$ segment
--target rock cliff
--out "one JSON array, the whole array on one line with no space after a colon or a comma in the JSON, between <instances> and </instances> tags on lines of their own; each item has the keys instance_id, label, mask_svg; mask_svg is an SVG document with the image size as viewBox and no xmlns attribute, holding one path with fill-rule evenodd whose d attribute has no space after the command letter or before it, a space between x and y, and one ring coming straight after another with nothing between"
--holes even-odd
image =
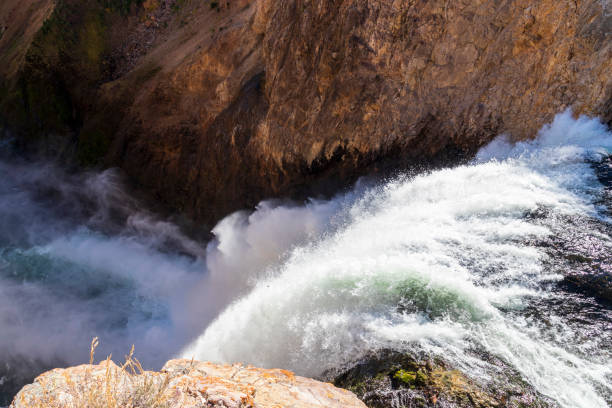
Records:
<instances>
[{"instance_id":1,"label":"rock cliff","mask_svg":"<svg viewBox=\"0 0 612 408\"><path fill-rule=\"evenodd\" d=\"M269 370L237 365L221 365L185 360L173 360L168 362L160 372L143 372L132 374L108 360L97 365L84 365L63 369L56 369L40 375L33 384L27 385L17 394L10 408L54 407L150 407L161 408L185 407L198 408L275 408L279 407L312 408L318 407L333 408L365 408L364 404L351 393L328 384L297 376L287 370Z\"/></svg>"},{"instance_id":2,"label":"rock cliff","mask_svg":"<svg viewBox=\"0 0 612 408\"><path fill-rule=\"evenodd\" d=\"M220 1L170 0L5 0L0 7L0 119L22 146L85 165L117 166L174 210L181 211L206 222L270 196L300 196L332 191L361 175L414 166L461 160L499 133L506 132L519 139L531 136L557 113L571 106L575 112L601 116L606 122L612 121L612 3L608 0L387 0L242 0Z\"/></svg>"}]
</instances>

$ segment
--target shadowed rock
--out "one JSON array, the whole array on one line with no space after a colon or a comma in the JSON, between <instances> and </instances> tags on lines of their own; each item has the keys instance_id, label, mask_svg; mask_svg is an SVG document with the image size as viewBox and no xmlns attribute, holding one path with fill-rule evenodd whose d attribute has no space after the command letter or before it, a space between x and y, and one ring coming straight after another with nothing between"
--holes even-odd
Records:
<instances>
[{"instance_id":1,"label":"shadowed rock","mask_svg":"<svg viewBox=\"0 0 612 408\"><path fill-rule=\"evenodd\" d=\"M555 114L573 106L574 112L600 116L608 123L612 118L612 16L608 0L414 1L318 0L308 1L248 0L212 2L61 0L43 26L41 11L26 11L33 1L8 1L1 9L0 22L7 26L0 40L0 57L9 62L0 73L2 85L0 118L15 131L21 144L75 162L119 167L169 207L211 223L226 214L272 196L301 196L332 192L364 174L376 174L419 165L443 164L464 159L497 134L507 132L517 139L530 137Z\"/></svg>"}]
</instances>

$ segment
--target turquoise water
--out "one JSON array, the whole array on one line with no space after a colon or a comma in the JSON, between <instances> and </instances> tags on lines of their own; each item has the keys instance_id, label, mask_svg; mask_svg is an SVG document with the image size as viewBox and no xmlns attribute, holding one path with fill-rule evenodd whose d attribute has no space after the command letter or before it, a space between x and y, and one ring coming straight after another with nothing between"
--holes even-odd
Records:
<instances>
[{"instance_id":1,"label":"turquoise water","mask_svg":"<svg viewBox=\"0 0 612 408\"><path fill-rule=\"evenodd\" d=\"M612 273L612 225L610 221L610 185L604 175L612 145L612 134L594 118L574 119L566 112L542 130L534 142L512 145L500 136L468 165L393 179L376 185L357 184L352 191L327 201L311 200L300 205L269 201L261 203L255 211L231 214L213 228L214 239L207 243L188 238L175 223L152 214L126 191L117 171L72 175L51 166L0 158L0 311L0 393L6 401L19 386L45 368L87 362L91 337L100 337L99 359L110 353L121 357L135 343L138 358L153 369L174 356L287 368L304 375L320 376L327 370L347 367L368 353L391 349L441 357L479 382L496 383L500 373L481 355L493 355L516 369L528 383L562 407L605 407L612 403L612 346L610 342L612 315L602 290Z\"/></svg>"},{"instance_id":2,"label":"turquoise water","mask_svg":"<svg viewBox=\"0 0 612 408\"><path fill-rule=\"evenodd\" d=\"M482 150L472 164L394 180L367 190L353 201L338 200L339 210L318 236L292 248L284 259L269 268L248 293L229 306L181 355L220 361L243 361L262 366L281 366L314 376L337 367L347 366L373 350L395 349L441 357L483 383L495 382L499 368L480 358L478 353L496 356L516 368L528 383L563 407L608 407L612 393L612 349L609 335L612 321L610 311L586 295L562 290L566 278L578 269L575 260L582 255L582 273L611 275L612 240L608 208L609 190L600 182L593 165L606 159L612 148L612 134L596 120L585 118L575 120L567 113L558 116L552 125L544 128L534 142L512 145L502 137ZM330 203L311 203L309 211L320 215L319 207ZM589 244L581 246L575 241L578 237ZM220 246L226 239L220 230Z\"/></svg>"}]
</instances>

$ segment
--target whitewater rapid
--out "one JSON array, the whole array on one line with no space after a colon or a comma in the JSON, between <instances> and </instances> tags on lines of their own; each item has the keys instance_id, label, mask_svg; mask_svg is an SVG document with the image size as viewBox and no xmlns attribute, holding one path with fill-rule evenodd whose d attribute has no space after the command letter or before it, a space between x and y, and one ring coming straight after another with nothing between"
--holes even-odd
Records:
<instances>
[{"instance_id":1,"label":"whitewater rapid","mask_svg":"<svg viewBox=\"0 0 612 408\"><path fill-rule=\"evenodd\" d=\"M100 337L99 357L124 355L133 343L144 366L156 369L173 356L292 369L299 374L318 377L348 367L371 352L390 349L426 357L438 356L473 379L494 386L500 379L500 367L482 356L492 356L515 368L532 387L564 407L598 408L612 404L612 313L588 295L563 290L564 277L578 267L571 259L592 259L584 265L612 274L611 191L598 180L594 167L612 152L612 134L598 120L562 113L531 142L511 144L503 135L481 150L471 164L373 184L364 181L331 200L311 200L302 204L265 200L253 211L242 211L226 217L213 229L214 239L206 244L186 236L172 220L161 220L126 192L117 171L70 176L56 167L0 158L0 260L0 405L43 369L87 362L90 338Z\"/></svg>"},{"instance_id":2,"label":"whitewater rapid","mask_svg":"<svg viewBox=\"0 0 612 408\"><path fill-rule=\"evenodd\" d=\"M532 386L564 407L607 407L612 390L612 371L608 324L594 338L581 335L582 327L571 327L562 308L547 310L546 324L521 311L559 296L548 289L563 276L547 263L551 256L542 248L529 243L547 240L581 226L565 225L566 219L594 219L609 224L607 210L596 203L605 192L588 161L598 161L612 152L612 134L596 119L573 119L569 111L557 116L553 124L542 129L535 141L513 145L501 137L480 151L477 158L469 165L394 180L330 202L306 205L309 214L325 213L332 206L335 212L313 238L290 249L283 260L265 270L249 293L231 304L182 355L206 360L246 362L262 366L288 368L311 377L358 359L373 349L420 350L430 355L440 355L472 376L490 382L495 370L468 350L480 349L503 359L518 370ZM599 235L596 244L612 250L611 236ZM224 246L226 236L218 234L219 246Z\"/></svg>"}]
</instances>

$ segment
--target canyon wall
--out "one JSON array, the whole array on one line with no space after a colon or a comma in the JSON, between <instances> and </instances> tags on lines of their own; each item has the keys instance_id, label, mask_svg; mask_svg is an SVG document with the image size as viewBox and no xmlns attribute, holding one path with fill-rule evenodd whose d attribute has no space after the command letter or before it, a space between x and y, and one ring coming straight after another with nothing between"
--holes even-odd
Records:
<instances>
[{"instance_id":1,"label":"canyon wall","mask_svg":"<svg viewBox=\"0 0 612 408\"><path fill-rule=\"evenodd\" d=\"M557 113L571 107L574 112L600 116L606 123L612 121L612 3L608 0L385 0L241 0L219 1L171 0L6 0L0 8L0 121L23 149L84 166L116 166L170 208L209 224L231 211L250 206L267 197L297 197L332 192L366 174L382 174L413 166L442 164L467 159L477 148L504 131L518 139L529 138Z\"/></svg>"}]
</instances>

